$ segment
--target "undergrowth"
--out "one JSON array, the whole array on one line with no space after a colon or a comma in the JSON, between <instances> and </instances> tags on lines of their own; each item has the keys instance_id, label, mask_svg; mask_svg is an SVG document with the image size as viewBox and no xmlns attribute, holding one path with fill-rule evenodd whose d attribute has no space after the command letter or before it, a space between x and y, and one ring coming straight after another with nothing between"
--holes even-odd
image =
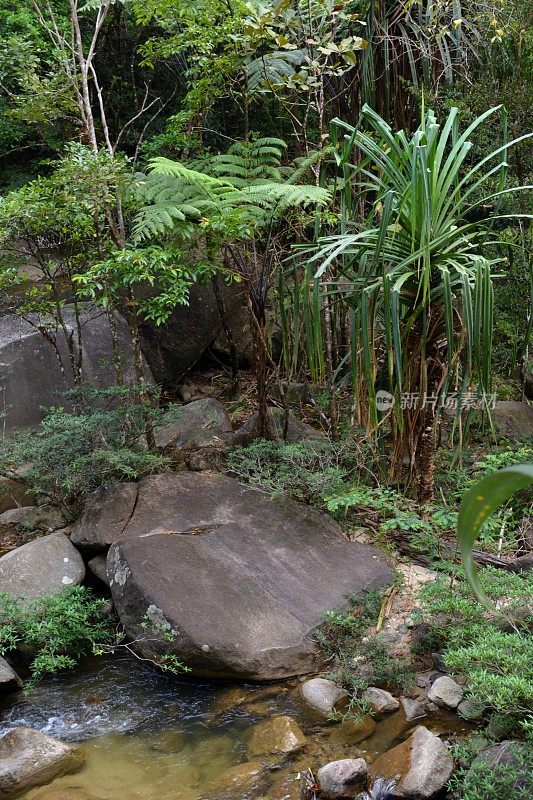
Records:
<instances>
[{"instance_id":1,"label":"undergrowth","mask_svg":"<svg viewBox=\"0 0 533 800\"><path fill-rule=\"evenodd\" d=\"M368 687L376 685L392 690L404 690L412 684L413 675L407 662L397 658L392 658L379 634L369 635L369 630L376 626L382 602L381 593L374 591L368 591L360 599L352 598L347 608L325 614L323 622L316 633L316 638L321 648L324 658L331 666L327 677L346 688L351 693L351 698L346 716L352 716L368 710L362 696Z\"/></svg>"},{"instance_id":2,"label":"undergrowth","mask_svg":"<svg viewBox=\"0 0 533 800\"><path fill-rule=\"evenodd\" d=\"M467 677L465 696L483 708L485 718L491 731L500 738L507 736L526 735L533 722L533 638L531 634L533 591L533 577L528 573L511 573L495 568L486 568L480 571L481 585L501 615L489 614L474 597L469 585L460 572L451 577L441 577L433 583L423 587L420 596L423 612L433 632L443 644L442 654L446 667L452 672Z\"/></svg>"},{"instance_id":3,"label":"undergrowth","mask_svg":"<svg viewBox=\"0 0 533 800\"><path fill-rule=\"evenodd\" d=\"M147 447L144 440L147 414L154 425L164 412L132 400L133 387L114 387L108 390L87 390L67 393L65 399L78 405L76 412L60 407L48 408L37 430L19 432L0 444L0 459L2 475L23 479L36 494L58 504L66 510L77 509L87 494L107 481L135 480L147 474L159 470L167 464L167 459Z\"/></svg>"},{"instance_id":4,"label":"undergrowth","mask_svg":"<svg viewBox=\"0 0 533 800\"><path fill-rule=\"evenodd\" d=\"M72 586L57 594L52 594L32 600L14 597L7 593L0 593L0 654L5 655L23 646L29 658L29 666L33 683L39 680L46 674L52 674L75 667L82 656L92 653L115 640L115 635L108 622L103 617L102 610L107 601L96 597L87 587Z\"/></svg>"}]
</instances>

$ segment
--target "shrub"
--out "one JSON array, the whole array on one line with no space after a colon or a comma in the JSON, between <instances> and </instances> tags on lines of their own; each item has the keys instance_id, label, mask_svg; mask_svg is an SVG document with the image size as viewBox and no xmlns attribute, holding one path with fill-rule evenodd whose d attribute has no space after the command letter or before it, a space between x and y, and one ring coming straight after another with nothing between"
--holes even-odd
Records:
<instances>
[{"instance_id":1,"label":"shrub","mask_svg":"<svg viewBox=\"0 0 533 800\"><path fill-rule=\"evenodd\" d=\"M367 711L362 695L369 685L380 685L388 688L403 690L410 686L413 679L413 675L407 662L397 658L392 658L379 634L372 636L367 636L369 628L376 626L382 603L382 598L379 592L369 591L361 598L351 600L348 608L325 614L324 620L316 633L316 638L326 659L330 660L335 666L328 677L351 692L352 696L348 709L347 716ZM363 663L368 666L371 677L367 678L358 668Z\"/></svg>"},{"instance_id":2,"label":"shrub","mask_svg":"<svg viewBox=\"0 0 533 800\"><path fill-rule=\"evenodd\" d=\"M497 800L501 798L507 800L529 800L533 795L533 774L530 767L533 762L533 747L529 745L522 745L514 751L511 762L491 764L480 761L475 761L468 767L462 767L455 772L449 782L448 786L455 800Z\"/></svg>"},{"instance_id":3,"label":"shrub","mask_svg":"<svg viewBox=\"0 0 533 800\"><path fill-rule=\"evenodd\" d=\"M107 601L94 596L88 588L73 585L60 593L46 596L30 601L20 598L14 598L6 593L0 593L0 654L4 655L22 645L31 655L30 669L33 680L38 680L45 674L54 674L62 670L74 667L83 655L94 652L99 648L114 641L115 634L103 618L102 609Z\"/></svg>"},{"instance_id":4,"label":"shrub","mask_svg":"<svg viewBox=\"0 0 533 800\"><path fill-rule=\"evenodd\" d=\"M327 441L322 442L311 440L295 443L259 440L248 446L235 448L228 457L228 468L238 478L269 492L274 496L286 494L297 499L316 504L322 504L325 496L347 490L351 476L356 472L364 468L364 453L352 443L335 443Z\"/></svg>"},{"instance_id":5,"label":"shrub","mask_svg":"<svg viewBox=\"0 0 533 800\"><path fill-rule=\"evenodd\" d=\"M108 390L84 391L83 395L73 395L79 411L75 413L58 406L48 409L37 431L23 431L1 444L0 455L3 473L12 476L24 466L24 479L35 492L66 508L79 505L87 494L106 482L114 480L135 480L163 467L168 460L148 449L144 443L146 413L155 421L161 412L130 401L132 388L122 389L115 387ZM93 408L95 403L109 406Z\"/></svg>"}]
</instances>

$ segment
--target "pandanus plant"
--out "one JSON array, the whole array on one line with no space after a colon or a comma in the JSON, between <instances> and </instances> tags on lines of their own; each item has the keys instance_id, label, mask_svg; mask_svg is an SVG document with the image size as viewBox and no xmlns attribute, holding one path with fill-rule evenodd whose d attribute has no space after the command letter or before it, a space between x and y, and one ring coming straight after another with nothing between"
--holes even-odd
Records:
<instances>
[{"instance_id":1,"label":"pandanus plant","mask_svg":"<svg viewBox=\"0 0 533 800\"><path fill-rule=\"evenodd\" d=\"M460 134L458 108L452 108L442 127L431 110L424 110L419 128L409 137L403 130L394 133L389 125L367 105L356 128L336 119L331 126L337 150L337 162L343 176L341 233L320 240L310 259L317 278L323 280L328 292L328 277L335 275L334 292L343 281L343 293L353 312L353 366L359 411L371 433L383 426L379 390L389 392L391 407L387 415L392 433L392 471L397 477L408 461L418 480L419 498L422 503L432 500L436 418L441 402L455 388L459 399L471 390L489 393L493 310L492 268L497 261L489 256L495 220L515 215L497 213L505 194L530 187L506 187L508 148L528 135L502 145L476 163L471 163L472 135L498 108L489 109ZM370 209L364 225L358 224L350 209Z\"/></svg>"}]
</instances>

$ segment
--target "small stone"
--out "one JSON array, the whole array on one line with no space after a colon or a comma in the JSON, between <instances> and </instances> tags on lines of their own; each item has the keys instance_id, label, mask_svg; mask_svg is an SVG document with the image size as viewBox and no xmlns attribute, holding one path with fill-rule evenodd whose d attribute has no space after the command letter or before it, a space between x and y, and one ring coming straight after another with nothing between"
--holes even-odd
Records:
<instances>
[{"instance_id":1,"label":"small stone","mask_svg":"<svg viewBox=\"0 0 533 800\"><path fill-rule=\"evenodd\" d=\"M429 673L420 673L415 676L415 682L417 687L422 688L427 688L430 682Z\"/></svg>"},{"instance_id":2,"label":"small stone","mask_svg":"<svg viewBox=\"0 0 533 800\"><path fill-rule=\"evenodd\" d=\"M426 712L422 704L418 700L401 696L400 701L407 721L412 721L426 716Z\"/></svg>"},{"instance_id":3,"label":"small stone","mask_svg":"<svg viewBox=\"0 0 533 800\"><path fill-rule=\"evenodd\" d=\"M482 718L484 710L484 706L482 703L469 699L465 699L460 702L457 707L457 713L466 720L476 720Z\"/></svg>"},{"instance_id":4,"label":"small stone","mask_svg":"<svg viewBox=\"0 0 533 800\"><path fill-rule=\"evenodd\" d=\"M450 676L443 676L436 679L432 685L428 693L428 699L439 706L451 709L456 709L463 697L464 692L463 688L456 683Z\"/></svg>"},{"instance_id":5,"label":"small stone","mask_svg":"<svg viewBox=\"0 0 533 800\"><path fill-rule=\"evenodd\" d=\"M376 687L370 687L363 693L363 700L367 702L375 713L379 715L385 715L398 710L400 705L398 701L394 698L390 692Z\"/></svg>"},{"instance_id":6,"label":"small stone","mask_svg":"<svg viewBox=\"0 0 533 800\"><path fill-rule=\"evenodd\" d=\"M341 800L345 798L353 798L354 792L364 788L367 778L368 769L366 761L362 758L355 759L343 759L331 762L320 768L317 774L317 780L320 787L320 796L329 800Z\"/></svg>"},{"instance_id":7,"label":"small stone","mask_svg":"<svg viewBox=\"0 0 533 800\"><path fill-rule=\"evenodd\" d=\"M302 749L305 745L306 739L300 727L292 717L283 715L274 717L254 727L247 749L248 756L252 758L268 755L288 755Z\"/></svg>"},{"instance_id":8,"label":"small stone","mask_svg":"<svg viewBox=\"0 0 533 800\"><path fill-rule=\"evenodd\" d=\"M266 773L266 769L264 765L258 762L245 762L227 769L212 782L209 787L209 797L215 800L241 800L251 792L257 789Z\"/></svg>"},{"instance_id":9,"label":"small stone","mask_svg":"<svg viewBox=\"0 0 533 800\"><path fill-rule=\"evenodd\" d=\"M370 737L376 729L376 723L372 717L368 714L356 719L347 719L337 725L333 728L329 737L330 742L334 745L354 745Z\"/></svg>"},{"instance_id":10,"label":"small stone","mask_svg":"<svg viewBox=\"0 0 533 800\"><path fill-rule=\"evenodd\" d=\"M302 696L308 705L318 712L326 716L330 715L338 708L346 705L349 699L349 694L335 683L333 681L322 678L314 678L304 682L300 689Z\"/></svg>"}]
</instances>

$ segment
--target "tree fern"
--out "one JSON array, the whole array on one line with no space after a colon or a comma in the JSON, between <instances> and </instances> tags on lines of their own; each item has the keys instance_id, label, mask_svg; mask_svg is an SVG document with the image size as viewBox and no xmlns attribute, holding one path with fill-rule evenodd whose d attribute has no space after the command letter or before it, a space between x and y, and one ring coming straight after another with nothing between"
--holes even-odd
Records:
<instances>
[{"instance_id":1,"label":"tree fern","mask_svg":"<svg viewBox=\"0 0 533 800\"><path fill-rule=\"evenodd\" d=\"M160 236L173 230L180 223L199 222L202 218L229 223L230 215L234 224L255 227L269 224L276 215L281 215L289 209L323 206L329 202L330 194L326 189L313 185L292 183L283 177L280 167L286 144L280 139L267 138L249 142L236 142L226 153L202 162L196 162L197 169L161 157L151 160L149 174L138 178L135 184L136 195L145 204L135 218L134 233L138 241Z\"/></svg>"}]
</instances>

